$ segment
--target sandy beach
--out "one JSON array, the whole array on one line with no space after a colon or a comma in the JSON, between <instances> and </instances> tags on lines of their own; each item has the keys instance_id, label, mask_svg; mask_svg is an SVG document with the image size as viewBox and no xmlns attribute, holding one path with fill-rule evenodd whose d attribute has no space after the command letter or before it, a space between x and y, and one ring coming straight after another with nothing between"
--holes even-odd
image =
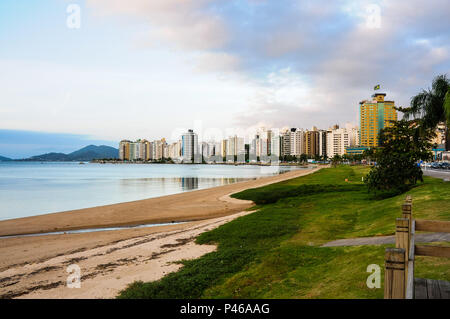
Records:
<instances>
[{"instance_id":1,"label":"sandy beach","mask_svg":"<svg viewBox=\"0 0 450 319\"><path fill-rule=\"evenodd\" d=\"M0 298L114 298L120 290L136 280L149 281L156 280L171 272L178 270L181 265L174 262L184 259L196 258L215 250L215 246L194 244L195 238L202 233L251 212L243 211L253 206L252 201L244 201L231 198L231 194L250 188L258 187L309 174L320 168L309 168L284 173L279 175L202 190L131 202L4 221L0 222L0 236L103 227L182 221L187 223L164 226L71 234L0 238ZM67 288L66 281L68 275L66 267L72 264L79 265L81 272L81 288Z\"/></svg>"}]
</instances>

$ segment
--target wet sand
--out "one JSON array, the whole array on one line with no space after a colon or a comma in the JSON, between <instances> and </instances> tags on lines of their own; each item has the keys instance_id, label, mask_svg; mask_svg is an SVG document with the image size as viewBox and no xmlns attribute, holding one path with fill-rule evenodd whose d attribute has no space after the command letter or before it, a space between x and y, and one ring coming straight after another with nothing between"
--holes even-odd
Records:
<instances>
[{"instance_id":1,"label":"wet sand","mask_svg":"<svg viewBox=\"0 0 450 319\"><path fill-rule=\"evenodd\" d=\"M191 221L181 224L164 226L84 233L7 238L0 238L0 297L9 298L112 298L129 284L137 280L149 281L158 279L170 272L178 270L180 265L173 262L183 259L197 258L215 250L215 246L194 244L195 238L200 234L248 213L242 211L254 205L251 201L244 201L231 198L231 194L245 189L262 186L312 173L320 168L292 171L279 175L202 190L119 204L11 220L0 222L0 235L36 233L74 229L118 226L179 221ZM76 264L81 268L82 288L66 288L67 274L66 269L69 264Z\"/></svg>"}]
</instances>

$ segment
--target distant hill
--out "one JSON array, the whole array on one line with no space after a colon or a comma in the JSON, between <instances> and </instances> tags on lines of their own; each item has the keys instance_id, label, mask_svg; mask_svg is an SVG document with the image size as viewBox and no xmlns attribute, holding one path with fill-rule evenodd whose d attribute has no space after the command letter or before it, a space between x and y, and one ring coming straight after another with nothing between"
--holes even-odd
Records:
<instances>
[{"instance_id":1,"label":"distant hill","mask_svg":"<svg viewBox=\"0 0 450 319\"><path fill-rule=\"evenodd\" d=\"M11 161L12 159L6 157L0 156L0 161Z\"/></svg>"},{"instance_id":2,"label":"distant hill","mask_svg":"<svg viewBox=\"0 0 450 319\"><path fill-rule=\"evenodd\" d=\"M119 150L113 147L102 145L101 146L89 145L77 151L73 152L68 155L71 160L87 160L108 158L118 158Z\"/></svg>"},{"instance_id":3,"label":"distant hill","mask_svg":"<svg viewBox=\"0 0 450 319\"><path fill-rule=\"evenodd\" d=\"M63 153L57 153L51 152L53 153L48 153L31 157L25 160L38 161L68 161L68 155L67 155Z\"/></svg>"},{"instance_id":4,"label":"distant hill","mask_svg":"<svg viewBox=\"0 0 450 319\"><path fill-rule=\"evenodd\" d=\"M60 153L48 153L31 157L25 160L34 161L90 161L94 159L101 159L105 158L112 159L118 158L118 149L108 146L102 145L100 146L90 145L81 149L68 154Z\"/></svg>"}]
</instances>

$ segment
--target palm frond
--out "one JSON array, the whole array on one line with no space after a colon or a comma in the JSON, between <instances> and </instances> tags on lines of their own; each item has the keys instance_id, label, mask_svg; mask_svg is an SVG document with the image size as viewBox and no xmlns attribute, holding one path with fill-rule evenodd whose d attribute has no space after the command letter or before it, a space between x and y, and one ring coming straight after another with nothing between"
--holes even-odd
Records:
<instances>
[{"instance_id":1,"label":"palm frond","mask_svg":"<svg viewBox=\"0 0 450 319\"><path fill-rule=\"evenodd\" d=\"M444 101L444 111L447 124L447 126L450 126L450 88L449 88L445 96Z\"/></svg>"}]
</instances>

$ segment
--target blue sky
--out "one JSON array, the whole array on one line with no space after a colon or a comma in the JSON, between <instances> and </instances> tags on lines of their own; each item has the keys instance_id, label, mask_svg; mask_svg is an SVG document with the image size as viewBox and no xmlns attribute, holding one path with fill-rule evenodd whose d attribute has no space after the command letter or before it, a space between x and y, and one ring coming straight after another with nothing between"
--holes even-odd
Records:
<instances>
[{"instance_id":1,"label":"blue sky","mask_svg":"<svg viewBox=\"0 0 450 319\"><path fill-rule=\"evenodd\" d=\"M58 133L51 133L27 131L15 130L0 130L0 149L2 149L2 156L17 159L27 158L34 155L39 155L44 153L53 152L70 153L76 150L91 144L98 145L106 145L118 148L117 147L117 143L113 141L96 140L83 135Z\"/></svg>"},{"instance_id":2,"label":"blue sky","mask_svg":"<svg viewBox=\"0 0 450 319\"><path fill-rule=\"evenodd\" d=\"M181 131L201 123L203 129L211 128L228 132L260 126L275 127L312 127L327 128L335 123L358 122L358 102L371 96L374 84L381 84L382 90L399 105L407 106L412 95L429 86L433 76L450 71L450 5L447 0L429 0L425 5L419 0L324 1L195 0L88 0L84 1L46 0L19 1L3 0L0 5L0 140L14 140L14 132L46 133L47 141L39 140L30 144L1 143L0 155L16 157L35 154L34 150L71 152L87 141L107 141L113 145L123 138L175 139ZM66 21L69 15L66 11L68 4L79 4L81 11L79 29L68 29ZM63 143L58 137L68 138Z\"/></svg>"}]
</instances>

